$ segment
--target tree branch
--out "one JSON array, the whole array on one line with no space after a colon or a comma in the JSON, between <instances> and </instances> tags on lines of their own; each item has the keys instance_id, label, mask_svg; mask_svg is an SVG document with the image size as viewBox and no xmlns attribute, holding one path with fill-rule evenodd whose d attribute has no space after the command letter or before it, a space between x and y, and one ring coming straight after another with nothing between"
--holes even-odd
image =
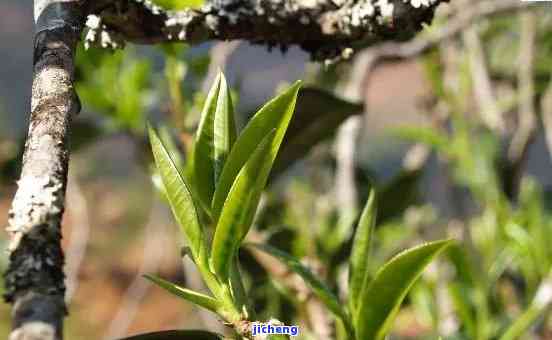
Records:
<instances>
[{"instance_id":1,"label":"tree branch","mask_svg":"<svg viewBox=\"0 0 552 340\"><path fill-rule=\"evenodd\" d=\"M437 5L448 0L381 0L375 1L321 0L226 0L208 1L202 8L195 10L165 11L146 0L119 0L113 1L99 0L90 3L88 13L100 17L90 21L91 32L87 36L87 40L105 47L124 40L140 43L155 43L171 41L179 41L191 43L199 43L209 40L228 40L243 39L251 42L280 48L284 50L291 45L298 45L318 60L333 58L337 56L348 56L352 49L391 39L406 40L422 29L422 23L430 23Z\"/></svg>"},{"instance_id":2,"label":"tree branch","mask_svg":"<svg viewBox=\"0 0 552 340\"><path fill-rule=\"evenodd\" d=\"M63 213L68 161L68 129L71 117L81 109L73 87L74 55L82 27L83 15L81 0L35 0L34 76L32 90L30 124L24 153L22 170L16 194L11 207L7 229L10 235L10 262L5 277L6 292L5 299L13 305L13 330L9 340L30 339L47 340L62 340L62 321L66 311L64 296L63 254L60 243L61 235L60 225Z\"/></svg>"}]
</instances>

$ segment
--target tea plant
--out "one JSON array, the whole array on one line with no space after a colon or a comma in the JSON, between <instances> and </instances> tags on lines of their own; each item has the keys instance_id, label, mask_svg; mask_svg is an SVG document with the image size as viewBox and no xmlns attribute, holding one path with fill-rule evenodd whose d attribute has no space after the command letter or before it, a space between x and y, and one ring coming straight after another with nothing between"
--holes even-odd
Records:
<instances>
[{"instance_id":1,"label":"tea plant","mask_svg":"<svg viewBox=\"0 0 552 340\"><path fill-rule=\"evenodd\" d=\"M238 262L238 253L252 225L261 195L293 114L301 82L295 83L262 107L238 136L236 130L230 92L223 75L219 74L206 99L192 152L191 162L186 165L186 174L180 167L175 149L162 140L152 127L148 129L155 162L162 184L161 188L188 243L186 253L192 259L211 294L207 295L185 288L153 276L146 277L173 294L217 314L238 338L254 339L251 327L257 320L245 287ZM266 244L246 244L251 247L272 255L300 276L337 320L337 331L346 334L347 339L383 339L389 330L403 300L414 282L432 259L450 244L448 240L431 242L405 251L392 259L379 269L373 278L369 275L368 266L370 259L371 242L376 213L376 194L372 192L360 219L353 242L349 266L349 293L346 303L342 303L332 290L296 258ZM219 336L210 332L174 331L154 335L156 339L178 338L183 339L215 338ZM132 339L149 339L152 335L142 335Z\"/></svg>"}]
</instances>

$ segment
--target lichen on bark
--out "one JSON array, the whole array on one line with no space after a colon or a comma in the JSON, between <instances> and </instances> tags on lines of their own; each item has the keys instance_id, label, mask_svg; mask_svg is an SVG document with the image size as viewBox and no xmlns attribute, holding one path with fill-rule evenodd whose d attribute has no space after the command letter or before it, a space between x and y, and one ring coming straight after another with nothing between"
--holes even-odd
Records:
<instances>
[{"instance_id":1,"label":"lichen on bark","mask_svg":"<svg viewBox=\"0 0 552 340\"><path fill-rule=\"evenodd\" d=\"M353 50L386 40L403 40L409 38L422 29L424 23L429 23L433 17L434 11L437 5L448 0L369 0L361 1L339 0L215 0L206 2L201 8L177 11L166 11L146 0L114 1L102 0L90 5L88 13L100 17L102 24L101 30L132 42L143 43L156 43L165 41L199 43L210 40L226 40L243 39L252 43L265 45L270 48L278 47L285 51L289 46L296 45L308 52L314 60L323 60L346 56L343 52ZM94 36L101 37L101 33Z\"/></svg>"}]
</instances>

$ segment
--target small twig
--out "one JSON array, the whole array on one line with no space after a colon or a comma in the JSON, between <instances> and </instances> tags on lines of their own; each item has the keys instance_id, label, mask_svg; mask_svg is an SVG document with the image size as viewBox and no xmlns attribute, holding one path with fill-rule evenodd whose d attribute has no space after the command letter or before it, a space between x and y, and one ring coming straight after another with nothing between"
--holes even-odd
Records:
<instances>
[{"instance_id":1,"label":"small twig","mask_svg":"<svg viewBox=\"0 0 552 340\"><path fill-rule=\"evenodd\" d=\"M208 93L209 90L217 74L221 69L223 72L226 67L227 62L232 53L237 49L241 42L239 41L232 41L230 42L219 42L214 45L211 49L209 53L210 58L210 62L208 70L206 75L202 82L201 88L203 93Z\"/></svg>"},{"instance_id":2,"label":"small twig","mask_svg":"<svg viewBox=\"0 0 552 340\"><path fill-rule=\"evenodd\" d=\"M158 200L154 199L148 221L145 227L144 237L145 243L142 262L134 279L127 289L123 297L122 302L109 327L103 338L106 340L112 340L125 336L135 316L142 301L151 285L142 275L156 272L164 254L164 230L160 228L164 223L160 223L160 216L164 216L165 211Z\"/></svg>"},{"instance_id":3,"label":"small twig","mask_svg":"<svg viewBox=\"0 0 552 340\"><path fill-rule=\"evenodd\" d=\"M464 8L456 14L449 18L444 26L419 37L406 42L387 42L376 45L367 49L372 59L368 65L369 69L374 67L379 63L388 60L403 59L412 58L425 52L442 42L454 37L462 32L469 26L478 21L488 17L503 14L508 12L536 6L534 2L526 2L518 0L486 0L472 4Z\"/></svg>"},{"instance_id":4,"label":"small twig","mask_svg":"<svg viewBox=\"0 0 552 340\"><path fill-rule=\"evenodd\" d=\"M481 40L476 26L472 25L465 30L462 35L467 48L470 64L470 72L473 83L473 93L478 107L478 111L484 124L490 129L497 132L501 135L505 133L506 129L501 110L499 109L486 63L486 60Z\"/></svg>"},{"instance_id":5,"label":"small twig","mask_svg":"<svg viewBox=\"0 0 552 340\"><path fill-rule=\"evenodd\" d=\"M536 24L536 16L533 12L520 13L521 27L521 36L520 51L518 63L518 86L519 96L518 119L518 127L512 139L508 152L508 158L513 170L513 197L516 197L519 190L519 186L528 154L529 147L536 133L536 115L533 100L535 92L533 76L536 36L537 31Z\"/></svg>"},{"instance_id":6,"label":"small twig","mask_svg":"<svg viewBox=\"0 0 552 340\"><path fill-rule=\"evenodd\" d=\"M347 224L340 229L345 228L349 230L352 223L355 218L358 211L358 206L357 201L358 197L355 178L356 167L355 156L357 140L363 119L358 116L351 116L339 127L335 142L336 171L335 176L334 190L337 208L339 212L340 219L339 223ZM347 235L344 233L339 233L338 237L344 237L338 241L344 241ZM346 230L339 230L344 232Z\"/></svg>"},{"instance_id":7,"label":"small twig","mask_svg":"<svg viewBox=\"0 0 552 340\"><path fill-rule=\"evenodd\" d=\"M550 157L552 157L552 75L550 82L541 100L540 106L541 108L541 114L544 130L545 138L548 150Z\"/></svg>"},{"instance_id":8,"label":"small twig","mask_svg":"<svg viewBox=\"0 0 552 340\"><path fill-rule=\"evenodd\" d=\"M65 268L66 274L66 289L65 302L69 304L78 286L78 276L80 267L86 253L86 247L88 243L90 230L90 223L86 199L83 193L76 177L71 171L69 174L69 189L67 193L68 202L67 206L70 215L74 218L68 245L66 249L66 255L67 259Z\"/></svg>"}]
</instances>

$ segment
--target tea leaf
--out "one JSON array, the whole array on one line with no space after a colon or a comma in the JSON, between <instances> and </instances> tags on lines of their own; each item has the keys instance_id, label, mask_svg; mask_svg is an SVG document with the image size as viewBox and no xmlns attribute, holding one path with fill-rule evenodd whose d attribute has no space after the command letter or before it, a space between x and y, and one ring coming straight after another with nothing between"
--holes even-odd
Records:
<instances>
[{"instance_id":1,"label":"tea leaf","mask_svg":"<svg viewBox=\"0 0 552 340\"><path fill-rule=\"evenodd\" d=\"M161 176L171 208L175 217L183 232L187 237L194 259L198 264L204 262L206 253L203 236L203 231L199 221L196 208L189 190L182 176L167 150L157 135L153 128L149 127L149 135L156 165Z\"/></svg>"},{"instance_id":2,"label":"tea leaf","mask_svg":"<svg viewBox=\"0 0 552 340\"><path fill-rule=\"evenodd\" d=\"M260 197L266 183L272 164L273 156L272 152L277 151L270 148L275 137L275 132L274 130L264 138L261 143L240 171L233 184L224 205L219 219L216 228L213 240L211 255L211 266L213 271L224 281L227 281L232 260L238 249L241 242L247 233L250 227L258 205Z\"/></svg>"},{"instance_id":3,"label":"tea leaf","mask_svg":"<svg viewBox=\"0 0 552 340\"><path fill-rule=\"evenodd\" d=\"M443 240L429 243L406 250L389 261L379 270L374 279L363 288L360 297L356 316L353 317L357 339L364 339L383 340L392 325L401 304L410 289L425 268L435 256L445 249L452 242L449 240Z\"/></svg>"},{"instance_id":4,"label":"tea leaf","mask_svg":"<svg viewBox=\"0 0 552 340\"><path fill-rule=\"evenodd\" d=\"M216 184L219 178L228 155L236 138L236 130L234 120L232 103L229 89L225 77L220 72L210 90L205 102L196 138L194 153L194 171L197 189L202 202L207 209L210 209L212 199Z\"/></svg>"},{"instance_id":5,"label":"tea leaf","mask_svg":"<svg viewBox=\"0 0 552 340\"><path fill-rule=\"evenodd\" d=\"M167 291L177 296L213 312L217 313L222 306L217 300L211 297L179 286L170 282L157 277L148 275L144 275L146 278Z\"/></svg>"},{"instance_id":6,"label":"tea leaf","mask_svg":"<svg viewBox=\"0 0 552 340\"><path fill-rule=\"evenodd\" d=\"M369 278L368 267L368 263L370 255L372 235L376 219L376 202L375 191L373 188L362 213L353 241L349 266L349 294L348 301L351 314L354 315L357 308L357 304L362 288Z\"/></svg>"},{"instance_id":7,"label":"tea leaf","mask_svg":"<svg viewBox=\"0 0 552 340\"><path fill-rule=\"evenodd\" d=\"M297 81L289 88L263 106L250 121L245 128L236 141L226 161L220 179L217 184L212 204L213 216L216 221L218 218L231 187L238 173L258 146L260 141L274 129L276 130L275 136L271 144L270 150L271 158L268 160L271 165L275 158L293 114L297 97L301 82Z\"/></svg>"}]
</instances>

